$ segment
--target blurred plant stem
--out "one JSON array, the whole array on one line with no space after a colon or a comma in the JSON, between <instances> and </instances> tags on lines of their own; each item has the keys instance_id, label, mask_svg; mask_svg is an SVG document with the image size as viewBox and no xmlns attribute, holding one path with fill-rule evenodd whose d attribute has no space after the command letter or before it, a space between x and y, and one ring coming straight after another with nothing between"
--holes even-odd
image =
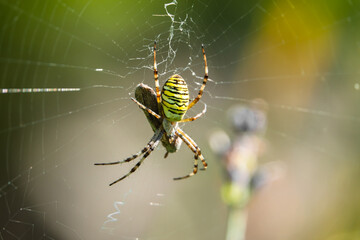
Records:
<instances>
[{"instance_id":1,"label":"blurred plant stem","mask_svg":"<svg viewBox=\"0 0 360 240\"><path fill-rule=\"evenodd\" d=\"M246 207L250 199L252 192L262 186L267 175L258 167L258 158L263 153L265 145L263 139L266 127L266 113L267 105L263 100L255 99L250 106L237 106L230 108L229 113L230 121L235 134L232 138L222 130L215 131L211 136L209 141L211 147L220 159L223 166L225 181L221 188L221 194L223 202L228 206L228 218L226 240L241 240L245 239L246 232L247 212Z\"/></svg>"}]
</instances>

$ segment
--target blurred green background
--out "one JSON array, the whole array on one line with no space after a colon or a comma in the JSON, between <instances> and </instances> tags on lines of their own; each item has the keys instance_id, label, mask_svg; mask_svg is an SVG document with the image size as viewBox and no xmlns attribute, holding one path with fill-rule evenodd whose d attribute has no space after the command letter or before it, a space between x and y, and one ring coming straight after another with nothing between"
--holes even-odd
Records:
<instances>
[{"instance_id":1,"label":"blurred green background","mask_svg":"<svg viewBox=\"0 0 360 240\"><path fill-rule=\"evenodd\" d=\"M221 199L220 188L224 181L220 162L209 146L208 140L214 130L221 129L234 136L226 112L234 105L249 105L253 99L261 99L267 103L268 126L264 139L267 145L258 163L279 162L286 169L283 175L257 192L250 201L246 239L324 239L329 240L360 239L359 155L360 93L360 1L309 1L274 0L254 1L127 1L1 0L0 5L0 171L0 239L225 239L228 209ZM163 160L164 149L160 146L131 177L111 187L109 183L126 173L136 163L107 167L95 167L93 163L121 160L139 151L151 139L152 131L143 114L130 99L137 84L142 82L154 87L152 67L153 61L152 45L155 39L158 43L158 67L161 85L174 73L180 73L187 82L192 96L196 96L204 74L200 44L204 44L208 59L210 78L201 101L209 106L206 117L181 126L198 143L209 164L208 170L184 181L176 182L171 179L189 173L193 165L192 152L184 146L176 153ZM24 88L75 88L79 90L35 93L4 93L11 89L20 91ZM187 115L192 116L201 111L203 104L199 104Z\"/></svg>"}]
</instances>

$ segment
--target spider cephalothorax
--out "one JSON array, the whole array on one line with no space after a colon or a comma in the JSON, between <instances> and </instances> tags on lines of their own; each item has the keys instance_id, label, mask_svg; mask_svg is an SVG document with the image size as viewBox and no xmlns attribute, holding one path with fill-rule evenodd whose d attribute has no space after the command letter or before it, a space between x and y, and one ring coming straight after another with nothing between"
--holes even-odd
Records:
<instances>
[{"instance_id":1,"label":"spider cephalothorax","mask_svg":"<svg viewBox=\"0 0 360 240\"><path fill-rule=\"evenodd\" d=\"M205 74L203 83L196 98L189 102L189 93L187 85L184 79L180 76L176 74L171 76L164 84L160 93L156 57L156 41L154 44L154 67L155 91L149 87L143 84L139 84L135 91L135 99L131 98L144 112L154 132L153 136L146 146L139 152L121 161L105 163L97 163L94 165L113 165L132 161L141 155L143 155L137 164L127 174L110 184L110 186L122 180L135 172L142 163L161 141L166 150L165 158L169 153L176 152L180 147L182 141L191 149L194 154L194 164L193 171L189 174L182 177L174 178L174 180L184 179L192 176L196 174L198 170L198 158L202 161L204 171L208 167L201 153L200 149L197 145L178 125L179 122L187 122L196 120L206 112L206 103L203 111L194 117L184 119L185 113L199 101L203 93L208 77L208 70L206 57L203 45L202 50L205 66Z\"/></svg>"}]
</instances>

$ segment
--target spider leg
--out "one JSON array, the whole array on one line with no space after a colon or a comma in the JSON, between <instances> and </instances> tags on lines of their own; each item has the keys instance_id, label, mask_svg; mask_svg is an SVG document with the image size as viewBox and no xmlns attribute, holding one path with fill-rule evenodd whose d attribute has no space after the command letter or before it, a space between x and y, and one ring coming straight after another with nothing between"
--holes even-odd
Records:
<instances>
[{"instance_id":1,"label":"spider leg","mask_svg":"<svg viewBox=\"0 0 360 240\"><path fill-rule=\"evenodd\" d=\"M193 121L197 119L202 116L202 115L206 113L207 109L207 105L205 104L204 103L204 107L203 111L198 114L194 117L183 119L177 122L186 122Z\"/></svg>"},{"instance_id":2,"label":"spider leg","mask_svg":"<svg viewBox=\"0 0 360 240\"><path fill-rule=\"evenodd\" d=\"M202 156L200 148L197 145L188 135L179 128L178 127L175 133L175 134L183 140L188 147L192 150L195 155L194 156L194 167L193 172L187 175L182 177L174 178L174 180L179 180L187 178L192 176L196 174L197 173L198 165L198 163L197 162L199 157L204 167L204 168L200 170L206 170L207 166L207 164L205 161L204 157Z\"/></svg>"},{"instance_id":3,"label":"spider leg","mask_svg":"<svg viewBox=\"0 0 360 240\"><path fill-rule=\"evenodd\" d=\"M149 143L150 147L149 148L142 157L136 164L128 173L110 184L108 185L111 186L115 184L124 179L136 171L140 166L143 162L157 146L159 143L163 134L163 131L160 130L155 133L155 138Z\"/></svg>"},{"instance_id":4,"label":"spider leg","mask_svg":"<svg viewBox=\"0 0 360 240\"><path fill-rule=\"evenodd\" d=\"M194 155L198 155L198 156L202 162L204 168L200 169L201 170L206 170L208 165L205 160L202 154L200 149L197 145L194 140L189 137L182 129L178 128L177 127L177 132L183 136L183 137L187 139L196 150L196 152L194 152L192 148L188 147L196 154Z\"/></svg>"},{"instance_id":5,"label":"spider leg","mask_svg":"<svg viewBox=\"0 0 360 240\"><path fill-rule=\"evenodd\" d=\"M130 98L142 109L145 110L150 114L157 118L158 119L159 119L162 117L156 113L139 102L135 99L134 98Z\"/></svg>"},{"instance_id":6,"label":"spider leg","mask_svg":"<svg viewBox=\"0 0 360 240\"><path fill-rule=\"evenodd\" d=\"M137 153L133 155L132 156L120 161L111 162L103 163L96 163L93 165L113 165L120 164L124 163L129 162L135 159L139 156L143 154L149 150L151 146L151 144L155 139L157 135L157 133L156 132L148 143L142 150Z\"/></svg>"},{"instance_id":7,"label":"spider leg","mask_svg":"<svg viewBox=\"0 0 360 240\"><path fill-rule=\"evenodd\" d=\"M160 100L160 94L161 94L159 89L160 87L159 85L158 74L156 60L156 41L154 41L154 72L155 86L157 101L157 102L159 105L161 101Z\"/></svg>"},{"instance_id":8,"label":"spider leg","mask_svg":"<svg viewBox=\"0 0 360 240\"><path fill-rule=\"evenodd\" d=\"M197 172L198 168L198 157L196 154L194 157L194 167L192 172L185 176L181 177L174 178L174 180L179 180L187 178L194 176ZM181 138L179 133L175 132L175 134L179 136L191 150L194 152L195 150L189 141L188 142L186 138Z\"/></svg>"},{"instance_id":9,"label":"spider leg","mask_svg":"<svg viewBox=\"0 0 360 240\"><path fill-rule=\"evenodd\" d=\"M205 73L203 82L198 94L196 98L188 105L188 109L192 108L200 99L201 98L206 84L208 79L208 69L206 56L205 51L203 45L202 46L202 50L205 66Z\"/></svg>"},{"instance_id":10,"label":"spider leg","mask_svg":"<svg viewBox=\"0 0 360 240\"><path fill-rule=\"evenodd\" d=\"M130 175L138 169L143 162L150 154L158 144L159 142L159 140L155 141L157 142L152 142L151 146L150 147L147 152L143 155L139 162L136 163L136 164L127 174L120 178L108 185L111 186L124 179Z\"/></svg>"}]
</instances>

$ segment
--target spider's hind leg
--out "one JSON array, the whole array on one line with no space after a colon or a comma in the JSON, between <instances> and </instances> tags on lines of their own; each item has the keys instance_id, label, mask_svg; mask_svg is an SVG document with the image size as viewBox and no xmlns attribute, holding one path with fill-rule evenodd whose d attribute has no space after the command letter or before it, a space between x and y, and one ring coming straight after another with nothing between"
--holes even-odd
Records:
<instances>
[{"instance_id":1,"label":"spider's hind leg","mask_svg":"<svg viewBox=\"0 0 360 240\"><path fill-rule=\"evenodd\" d=\"M188 109L192 108L201 98L203 94L203 92L205 88L207 81L209 77L208 76L208 71L207 60L203 44L202 47L202 52L204 60L205 68L205 73L202 85L196 98L188 105Z\"/></svg>"},{"instance_id":2,"label":"spider's hind leg","mask_svg":"<svg viewBox=\"0 0 360 240\"><path fill-rule=\"evenodd\" d=\"M160 106L161 99L160 86L159 87L158 73L156 59L156 49L157 49L156 45L156 41L154 41L154 46L153 50L154 58L154 72L155 88L157 100L157 102Z\"/></svg>"}]
</instances>

